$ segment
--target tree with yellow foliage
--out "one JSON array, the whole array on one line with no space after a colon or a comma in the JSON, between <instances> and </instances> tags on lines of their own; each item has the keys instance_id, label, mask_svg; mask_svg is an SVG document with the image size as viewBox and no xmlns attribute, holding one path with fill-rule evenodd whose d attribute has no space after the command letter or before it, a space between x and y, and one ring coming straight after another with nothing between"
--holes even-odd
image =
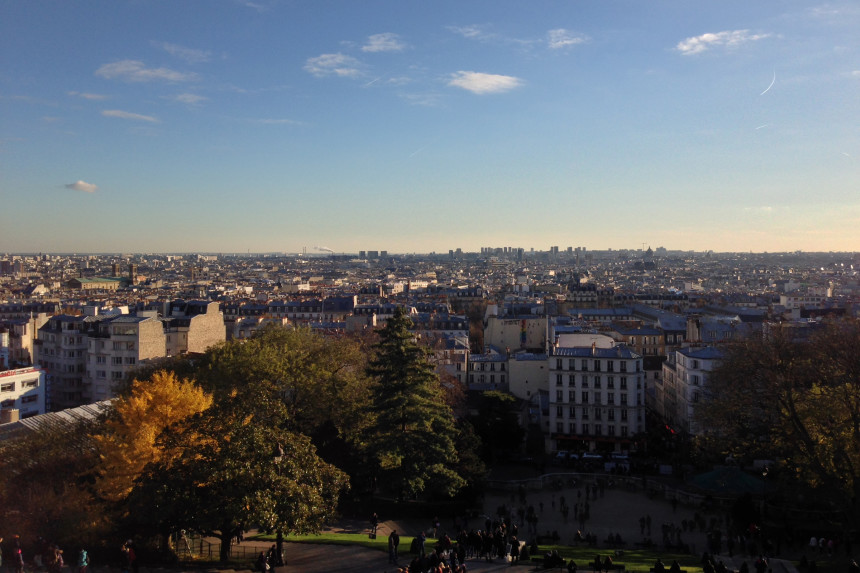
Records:
<instances>
[{"instance_id":1,"label":"tree with yellow foliage","mask_svg":"<svg viewBox=\"0 0 860 573\"><path fill-rule=\"evenodd\" d=\"M122 502L128 497L136 480L148 464L161 462L166 453L157 444L157 436L172 425L207 409L212 403L212 398L192 381L179 378L172 372L160 371L155 373L148 379L133 381L129 392L114 402L112 414L105 423L104 430L94 437L100 454L97 470L96 490L101 497L112 502Z\"/></svg>"}]
</instances>

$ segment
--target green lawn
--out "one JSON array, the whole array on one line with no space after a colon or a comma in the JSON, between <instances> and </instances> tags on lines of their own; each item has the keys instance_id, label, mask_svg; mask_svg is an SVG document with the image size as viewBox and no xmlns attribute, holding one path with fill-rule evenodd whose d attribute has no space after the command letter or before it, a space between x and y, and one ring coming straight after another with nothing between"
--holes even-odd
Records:
<instances>
[{"instance_id":1,"label":"green lawn","mask_svg":"<svg viewBox=\"0 0 860 573\"><path fill-rule=\"evenodd\" d=\"M699 556L683 555L659 552L654 550L633 549L624 551L622 555L616 557L613 550L598 550L586 547L574 547L562 545L540 545L539 556L555 550L566 560L574 559L580 571L591 571L590 563L594 561L595 555L610 555L614 563L625 565L627 571L648 572L658 557L662 558L667 570L673 559L677 559L682 568L689 573L702 573ZM362 546L387 553L387 536L381 534L375 540L369 539L368 534L330 533L324 533L316 535L292 535L285 537L285 541L292 542ZM403 557L408 556L413 537L401 535L400 552ZM253 538L272 542L276 538L272 535L260 535ZM430 550L434 545L436 540L428 539L425 546Z\"/></svg>"}]
</instances>

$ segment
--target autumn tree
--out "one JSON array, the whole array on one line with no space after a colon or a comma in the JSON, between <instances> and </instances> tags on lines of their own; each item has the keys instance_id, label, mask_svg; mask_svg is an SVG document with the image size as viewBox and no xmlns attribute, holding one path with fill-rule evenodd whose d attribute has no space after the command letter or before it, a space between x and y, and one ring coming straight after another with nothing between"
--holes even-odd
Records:
<instances>
[{"instance_id":1,"label":"autumn tree","mask_svg":"<svg viewBox=\"0 0 860 573\"><path fill-rule=\"evenodd\" d=\"M160 461L164 451L157 445L157 438L165 429L178 422L209 407L213 399L191 381L180 379L170 372L157 371L148 379L133 381L127 395L114 401L112 413L95 439L99 454L97 470L96 490L103 499L116 503L123 501L130 493L135 482L148 464Z\"/></svg>"},{"instance_id":2,"label":"autumn tree","mask_svg":"<svg viewBox=\"0 0 860 573\"><path fill-rule=\"evenodd\" d=\"M800 481L831 502L856 524L858 520L858 500L860 496L860 321L844 320L832 323L811 335L808 340L798 338L794 328L777 326L768 330L765 336L748 339L728 347L724 359L709 379L708 398L696 411L705 433L699 440L701 444L742 459L762 458L776 460L783 473Z\"/></svg>"},{"instance_id":3,"label":"autumn tree","mask_svg":"<svg viewBox=\"0 0 860 573\"><path fill-rule=\"evenodd\" d=\"M308 438L287 428L288 411L279 397L256 389L241 390L219 398L213 406L173 426L159 439L159 444L169 454L149 465L130 495L130 516L138 526L163 535L183 528L221 539L220 559L229 558L230 540L251 523L282 534L318 532L324 522L335 515L338 497L347 487L347 476L335 467L322 461Z\"/></svg>"},{"instance_id":4,"label":"autumn tree","mask_svg":"<svg viewBox=\"0 0 860 573\"><path fill-rule=\"evenodd\" d=\"M403 310L399 308L379 332L379 338L368 372L372 379L372 408L369 412L370 426L367 432L367 451L377 474L377 483L402 499L411 499L424 492L450 496L457 492L464 484L464 480L454 469L458 462L455 440L457 433L451 408L446 402L438 377L428 359L426 350L418 345L409 329L413 324Z\"/></svg>"}]
</instances>

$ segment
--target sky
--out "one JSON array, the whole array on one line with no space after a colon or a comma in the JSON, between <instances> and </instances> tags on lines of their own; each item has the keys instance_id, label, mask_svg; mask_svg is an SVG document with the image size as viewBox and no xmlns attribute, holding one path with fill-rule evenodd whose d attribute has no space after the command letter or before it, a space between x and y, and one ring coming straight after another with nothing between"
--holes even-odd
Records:
<instances>
[{"instance_id":1,"label":"sky","mask_svg":"<svg viewBox=\"0 0 860 573\"><path fill-rule=\"evenodd\" d=\"M670 1L350 0L0 0L0 252L273 252L386 250L392 253L477 251L482 247L657 248L726 251L857 251L860 239L860 3L781 0Z\"/></svg>"}]
</instances>

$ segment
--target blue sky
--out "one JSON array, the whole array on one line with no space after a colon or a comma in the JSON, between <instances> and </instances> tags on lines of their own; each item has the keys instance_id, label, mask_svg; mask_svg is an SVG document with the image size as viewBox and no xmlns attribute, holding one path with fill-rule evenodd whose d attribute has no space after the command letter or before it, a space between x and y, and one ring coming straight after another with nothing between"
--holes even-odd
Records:
<instances>
[{"instance_id":1,"label":"blue sky","mask_svg":"<svg viewBox=\"0 0 860 573\"><path fill-rule=\"evenodd\" d=\"M656 247L717 251L858 250L860 243L860 10L858 2L738 1L691 2L591 1L309 1L285 0L3 1L0 9L0 250L11 252L299 251L319 245L336 251L445 252L450 248L584 246L590 249Z\"/></svg>"}]
</instances>

